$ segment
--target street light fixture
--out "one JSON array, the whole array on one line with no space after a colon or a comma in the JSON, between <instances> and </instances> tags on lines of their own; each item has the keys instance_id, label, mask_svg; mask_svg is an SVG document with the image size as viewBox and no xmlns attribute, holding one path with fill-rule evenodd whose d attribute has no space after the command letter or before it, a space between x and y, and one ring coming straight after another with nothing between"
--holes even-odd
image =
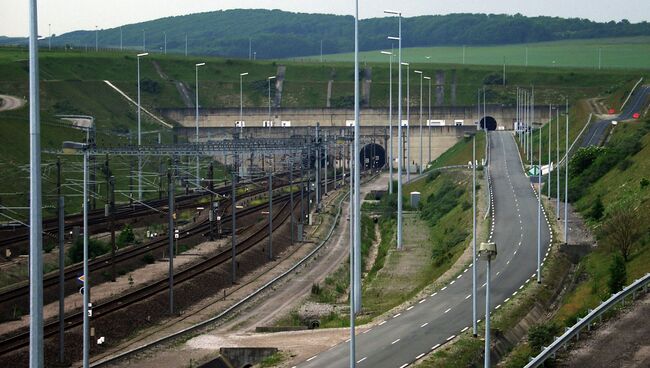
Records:
<instances>
[{"instance_id":1,"label":"street light fixture","mask_svg":"<svg viewBox=\"0 0 650 368\"><path fill-rule=\"evenodd\" d=\"M137 98L137 120L138 142L138 146L142 145L141 144L141 99L140 76L140 58L149 55L149 53L143 53L137 54L137 83L138 87ZM138 155L138 200L142 202L142 172L141 157L142 156Z\"/></svg>"},{"instance_id":2,"label":"street light fixture","mask_svg":"<svg viewBox=\"0 0 650 368\"><path fill-rule=\"evenodd\" d=\"M490 272L491 260L495 259L497 255L497 247L495 242L488 242L486 243L481 243L479 250L479 254L487 261L486 282L486 294L485 317L485 339L484 362L484 368L490 368Z\"/></svg>"},{"instance_id":3,"label":"street light fixture","mask_svg":"<svg viewBox=\"0 0 650 368\"><path fill-rule=\"evenodd\" d=\"M85 143L65 141L62 145L63 154L72 155L83 153L83 328L83 368L89 367L89 351L90 347L89 320L89 307L90 303L89 280L90 276L88 266L89 253L88 246L89 235L88 220L88 158L89 154L88 152L89 144Z\"/></svg>"},{"instance_id":4,"label":"street light fixture","mask_svg":"<svg viewBox=\"0 0 650 368\"><path fill-rule=\"evenodd\" d=\"M195 138L197 146L199 143L199 86L198 71L199 67L207 65L203 62L195 64L196 81L195 94L196 98L195 107L195 116L196 130L195 134L196 136ZM198 189L200 185L200 159L197 153L196 160L196 174L195 187Z\"/></svg>"},{"instance_id":5,"label":"street light fixture","mask_svg":"<svg viewBox=\"0 0 650 368\"><path fill-rule=\"evenodd\" d=\"M384 13L398 16L398 37L388 36L388 40L394 40L398 41L398 176L397 212L397 249L402 250L402 207L403 203L402 192L402 71L401 67L402 61L401 51L402 29L402 16L401 12L390 10L384 10Z\"/></svg>"},{"instance_id":6,"label":"street light fixture","mask_svg":"<svg viewBox=\"0 0 650 368\"><path fill-rule=\"evenodd\" d=\"M389 193L393 195L393 173L392 136L392 80L392 76L393 52L384 51L380 51L381 54L389 56Z\"/></svg>"},{"instance_id":7,"label":"street light fixture","mask_svg":"<svg viewBox=\"0 0 650 368\"><path fill-rule=\"evenodd\" d=\"M423 157L422 142L422 126L423 104L423 72L419 70L415 70L414 72L420 75L420 109L419 122L420 144L420 161L419 174L422 175L422 166L423 162L422 155Z\"/></svg>"}]
</instances>

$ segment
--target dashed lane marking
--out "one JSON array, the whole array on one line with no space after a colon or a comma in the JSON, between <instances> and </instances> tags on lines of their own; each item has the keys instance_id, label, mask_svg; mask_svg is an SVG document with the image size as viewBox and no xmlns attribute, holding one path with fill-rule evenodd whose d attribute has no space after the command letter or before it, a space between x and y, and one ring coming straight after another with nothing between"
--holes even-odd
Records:
<instances>
[{"instance_id":1,"label":"dashed lane marking","mask_svg":"<svg viewBox=\"0 0 650 368\"><path fill-rule=\"evenodd\" d=\"M401 340L399 337L398 339L397 339L391 343L391 345L395 344Z\"/></svg>"}]
</instances>

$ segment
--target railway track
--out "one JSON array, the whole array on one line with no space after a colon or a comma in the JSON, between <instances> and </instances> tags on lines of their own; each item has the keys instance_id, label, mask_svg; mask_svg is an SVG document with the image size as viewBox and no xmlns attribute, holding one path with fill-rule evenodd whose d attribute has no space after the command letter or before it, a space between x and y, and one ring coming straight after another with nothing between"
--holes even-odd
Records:
<instances>
[{"instance_id":1,"label":"railway track","mask_svg":"<svg viewBox=\"0 0 650 368\"><path fill-rule=\"evenodd\" d=\"M168 244L168 240L167 235L162 235L138 246L131 246L115 253L115 257L112 259L110 254L106 254L89 261L89 268L92 274L119 264L129 260L135 259L148 253L167 248ZM0 305L5 307L18 304L17 300L28 301L29 293L29 283L25 281L0 290ZM209 231L210 224L207 219L185 229L179 233L179 240L184 240ZM73 281L83 272L83 263L79 263L65 267L64 276L65 283ZM58 279L59 275L59 271L54 271L45 275L43 279L43 286L44 292L59 285ZM229 198L221 208L222 212L222 218L221 222L224 229L229 229L231 215L229 210L231 205ZM236 211L238 218L242 216L247 216L268 207L266 203ZM267 188L261 188L244 193L238 200L249 198L267 192ZM284 187L286 185L281 185L275 189Z\"/></svg>"},{"instance_id":2,"label":"railway track","mask_svg":"<svg viewBox=\"0 0 650 368\"><path fill-rule=\"evenodd\" d=\"M111 300L93 306L93 319L98 319L152 297L161 292L167 291L169 287L168 279L162 279L151 284L142 287ZM174 273L174 285L176 286L192 278L231 260L231 249L226 249L192 266ZM0 341L0 357L29 345L29 331L24 331ZM268 231L267 226L259 226L253 233L237 244L237 255L242 254L266 238ZM274 217L273 231L279 228L289 217L291 211L288 205L291 194L286 194L277 199L278 203L282 207ZM79 326L83 324L83 311L68 314L65 318L65 327L66 331ZM45 324L44 329L44 339L58 334L59 322L54 320ZM250 209L258 209L259 205Z\"/></svg>"}]
</instances>

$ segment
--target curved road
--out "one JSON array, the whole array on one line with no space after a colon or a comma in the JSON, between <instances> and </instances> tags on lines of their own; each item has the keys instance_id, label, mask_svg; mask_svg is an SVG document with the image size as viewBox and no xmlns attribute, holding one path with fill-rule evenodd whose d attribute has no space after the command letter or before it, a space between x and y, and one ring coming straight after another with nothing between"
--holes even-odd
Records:
<instances>
[{"instance_id":1,"label":"curved road","mask_svg":"<svg viewBox=\"0 0 650 368\"><path fill-rule=\"evenodd\" d=\"M581 142L580 146L585 147L592 145L599 145L604 141L604 137L607 127L611 125L612 121L620 121L632 119L632 115L635 113L641 113L650 94L650 86L640 86L638 90L633 95L624 109L617 118L597 121L590 126Z\"/></svg>"},{"instance_id":2,"label":"curved road","mask_svg":"<svg viewBox=\"0 0 650 368\"><path fill-rule=\"evenodd\" d=\"M490 132L490 139L492 163L491 172L493 187L493 225L490 236L497 243L499 254L493 265L491 288L492 309L497 308L514 295L535 275L537 254L537 199L523 170L514 140L510 132ZM381 322L373 328L357 336L356 358L358 367L381 367L396 368L405 367L471 327L472 311L471 289L472 285L471 268L467 268L459 277L437 292L415 303L405 311ZM349 343L340 344L301 363L298 367L345 367L349 365ZM483 318L485 309L484 302L485 262L479 260L478 269L478 319ZM548 222L542 218L542 257L547 254L551 238Z\"/></svg>"},{"instance_id":3,"label":"curved road","mask_svg":"<svg viewBox=\"0 0 650 368\"><path fill-rule=\"evenodd\" d=\"M1 95L0 93L0 111L7 111L17 109L21 107L25 104L24 100L17 97L6 95Z\"/></svg>"}]
</instances>

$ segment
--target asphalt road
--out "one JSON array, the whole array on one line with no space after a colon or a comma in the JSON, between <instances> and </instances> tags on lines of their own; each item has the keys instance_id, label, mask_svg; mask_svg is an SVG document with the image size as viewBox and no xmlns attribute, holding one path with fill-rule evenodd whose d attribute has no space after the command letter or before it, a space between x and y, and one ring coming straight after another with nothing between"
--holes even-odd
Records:
<instances>
[{"instance_id":1,"label":"asphalt road","mask_svg":"<svg viewBox=\"0 0 650 368\"><path fill-rule=\"evenodd\" d=\"M490 132L490 139L492 163L491 170L494 213L491 237L497 244L499 255L492 264L491 299L491 309L497 308L514 295L535 275L537 256L537 199L524 173L514 140L510 132ZM471 327L472 313L471 286L471 266L455 280L427 298L417 301L403 312L381 322L373 328L357 335L356 361L358 367L384 367L393 368L406 367L420 357L452 339L457 335ZM349 343L343 343L317 355L298 365L300 367L345 367L349 365ZM478 319L483 319L485 309L484 288L486 266L484 261L478 260ZM550 238L549 226L542 212L542 259L547 254Z\"/></svg>"},{"instance_id":2,"label":"asphalt road","mask_svg":"<svg viewBox=\"0 0 650 368\"><path fill-rule=\"evenodd\" d=\"M607 127L611 125L612 121L620 121L632 119L632 115L637 112L643 114L642 110L648 97L650 94L650 86L641 86L633 95L628 102L624 109L617 118L602 120L595 122L588 128L580 144L583 148L592 145L599 145L603 142Z\"/></svg>"},{"instance_id":3,"label":"asphalt road","mask_svg":"<svg viewBox=\"0 0 650 368\"><path fill-rule=\"evenodd\" d=\"M21 107L25 104L25 101L17 97L6 95L0 95L0 111L7 111L17 109Z\"/></svg>"}]
</instances>

